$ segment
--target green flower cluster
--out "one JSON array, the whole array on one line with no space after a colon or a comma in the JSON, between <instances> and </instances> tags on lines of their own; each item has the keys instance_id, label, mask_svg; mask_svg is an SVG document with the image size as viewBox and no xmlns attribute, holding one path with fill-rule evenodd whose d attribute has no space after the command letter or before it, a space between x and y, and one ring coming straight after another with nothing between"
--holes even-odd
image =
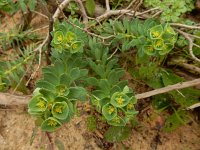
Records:
<instances>
[{"instance_id":1,"label":"green flower cluster","mask_svg":"<svg viewBox=\"0 0 200 150\"><path fill-rule=\"evenodd\" d=\"M125 86L122 92L115 92L107 102L106 104L102 104L101 109L101 111L103 115L107 121L107 123L113 126L125 126L129 121L132 118L138 113L135 109L134 106L135 105L137 101L135 97L133 96L128 96L129 90L128 86ZM94 99L92 101L93 104L97 106L103 102L100 101L105 101L105 99L100 99L95 96L94 95Z\"/></svg>"},{"instance_id":2,"label":"green flower cluster","mask_svg":"<svg viewBox=\"0 0 200 150\"><path fill-rule=\"evenodd\" d=\"M40 127L41 126L42 131L52 132L59 128L63 123L68 122L73 115L75 110L74 109L73 105L72 100L65 98L67 97L58 96L50 91L49 91L45 89L36 89L33 97L29 103L28 108L28 112L32 115L38 118Z\"/></svg>"},{"instance_id":3,"label":"green flower cluster","mask_svg":"<svg viewBox=\"0 0 200 150\"><path fill-rule=\"evenodd\" d=\"M55 27L53 32L52 33L53 39L51 43L51 44L54 48L56 50L61 53L61 52L66 51L71 52L69 53L73 53L82 52L83 50L83 43L82 41L78 36L71 28L67 28L67 27L66 23L61 23L56 26Z\"/></svg>"},{"instance_id":4,"label":"green flower cluster","mask_svg":"<svg viewBox=\"0 0 200 150\"><path fill-rule=\"evenodd\" d=\"M144 47L143 45L143 50L146 54L151 56L158 55L164 55L168 53L172 50L177 39L177 35L173 29L169 24L167 24L163 27L162 25L157 25L149 29L149 34L148 39L147 37Z\"/></svg>"},{"instance_id":5,"label":"green flower cluster","mask_svg":"<svg viewBox=\"0 0 200 150\"><path fill-rule=\"evenodd\" d=\"M37 118L37 125L44 131L52 132L59 128L62 124L69 121L73 116L76 111L76 104L77 100L82 101L86 100L87 90L77 84L81 81L78 81L87 76L88 70L79 68L77 65L80 65L79 61L83 62L80 57L76 56L75 58L71 58L70 53L56 53L63 56L63 58L55 60L53 65L43 68L43 78L36 82L36 88L34 92L31 100L28 105L28 112L33 116Z\"/></svg>"}]
</instances>

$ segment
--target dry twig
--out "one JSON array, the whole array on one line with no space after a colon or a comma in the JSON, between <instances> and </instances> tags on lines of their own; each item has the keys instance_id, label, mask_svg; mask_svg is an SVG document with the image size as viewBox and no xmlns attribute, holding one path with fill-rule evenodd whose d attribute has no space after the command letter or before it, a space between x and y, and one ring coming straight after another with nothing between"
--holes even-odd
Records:
<instances>
[{"instance_id":1,"label":"dry twig","mask_svg":"<svg viewBox=\"0 0 200 150\"><path fill-rule=\"evenodd\" d=\"M136 99L142 99L156 95L169 92L175 90L177 90L189 87L195 86L200 84L200 78L190 81L186 81L186 82L179 83L158 89L143 93L135 95ZM24 105L26 106L30 100L31 96L18 96L6 93L0 93L0 104L3 105Z\"/></svg>"},{"instance_id":2,"label":"dry twig","mask_svg":"<svg viewBox=\"0 0 200 150\"><path fill-rule=\"evenodd\" d=\"M109 0L105 0L106 6L106 11L110 11L110 9Z\"/></svg>"},{"instance_id":3,"label":"dry twig","mask_svg":"<svg viewBox=\"0 0 200 150\"><path fill-rule=\"evenodd\" d=\"M194 29L200 29L200 26L192 26L178 23L170 23L171 26L181 27L181 28Z\"/></svg>"},{"instance_id":4,"label":"dry twig","mask_svg":"<svg viewBox=\"0 0 200 150\"><path fill-rule=\"evenodd\" d=\"M193 39L189 36L190 35L178 29L175 29L175 30L184 36L189 42L189 52L191 56L193 59L194 60L200 63L200 59L197 58L194 54L192 48L193 50L193 44L194 46Z\"/></svg>"},{"instance_id":5,"label":"dry twig","mask_svg":"<svg viewBox=\"0 0 200 150\"><path fill-rule=\"evenodd\" d=\"M126 14L133 15L134 13L135 12L136 17L137 16L139 16L140 12L137 12L130 10L124 9L120 10L111 10L106 12L100 16L95 19L99 22L100 22L104 20L105 19L109 18L111 16L119 15L124 14Z\"/></svg>"},{"instance_id":6,"label":"dry twig","mask_svg":"<svg viewBox=\"0 0 200 150\"><path fill-rule=\"evenodd\" d=\"M190 81L188 81L171 85L158 89L143 93L135 95L136 99L141 99L149 97L160 94L169 92L175 90L177 90L189 87L195 86L200 84L200 78Z\"/></svg>"},{"instance_id":7,"label":"dry twig","mask_svg":"<svg viewBox=\"0 0 200 150\"><path fill-rule=\"evenodd\" d=\"M88 22L88 17L85 9L83 4L81 0L75 0L78 4L80 8L81 14L82 12L83 19L83 23L87 24Z\"/></svg>"},{"instance_id":8,"label":"dry twig","mask_svg":"<svg viewBox=\"0 0 200 150\"><path fill-rule=\"evenodd\" d=\"M67 5L68 5L71 0L64 0L59 6L56 10L53 16L54 23L58 18L59 16L62 12L62 11L66 6Z\"/></svg>"}]
</instances>

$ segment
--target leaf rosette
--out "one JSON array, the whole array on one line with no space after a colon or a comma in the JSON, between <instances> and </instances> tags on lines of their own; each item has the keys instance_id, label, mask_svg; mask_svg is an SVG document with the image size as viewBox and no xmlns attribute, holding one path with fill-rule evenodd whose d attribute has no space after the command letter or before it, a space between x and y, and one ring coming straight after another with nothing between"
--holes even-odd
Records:
<instances>
[{"instance_id":1,"label":"leaf rosette","mask_svg":"<svg viewBox=\"0 0 200 150\"><path fill-rule=\"evenodd\" d=\"M153 42L153 47L157 50L162 50L164 45L164 43L163 39L155 39Z\"/></svg>"},{"instance_id":2,"label":"leaf rosette","mask_svg":"<svg viewBox=\"0 0 200 150\"><path fill-rule=\"evenodd\" d=\"M144 45L143 48L144 53L145 53L150 56L152 56L156 54L156 50L154 49L153 45Z\"/></svg>"},{"instance_id":3,"label":"leaf rosette","mask_svg":"<svg viewBox=\"0 0 200 150\"><path fill-rule=\"evenodd\" d=\"M29 109L28 110L30 114L32 114L44 112L47 108L47 104L48 102L46 98L44 97L42 97L44 96L40 94L35 96L34 96L29 103L28 106Z\"/></svg>"},{"instance_id":4,"label":"leaf rosette","mask_svg":"<svg viewBox=\"0 0 200 150\"><path fill-rule=\"evenodd\" d=\"M119 116L114 117L112 120L107 121L108 123L109 124L113 126L125 126L126 124L126 122Z\"/></svg>"},{"instance_id":5,"label":"leaf rosette","mask_svg":"<svg viewBox=\"0 0 200 150\"><path fill-rule=\"evenodd\" d=\"M104 117L108 120L110 120L117 116L117 108L112 105L112 104L109 103L105 105L102 107L102 113Z\"/></svg>"},{"instance_id":6,"label":"leaf rosette","mask_svg":"<svg viewBox=\"0 0 200 150\"><path fill-rule=\"evenodd\" d=\"M137 102L137 99L134 97L132 97L130 101L126 106L126 113L130 114L134 114L132 115L139 113L135 110L134 106Z\"/></svg>"},{"instance_id":7,"label":"leaf rosette","mask_svg":"<svg viewBox=\"0 0 200 150\"><path fill-rule=\"evenodd\" d=\"M111 100L111 102L110 102L113 106L121 108L125 106L129 103L130 99L127 95L122 92L116 92L112 95Z\"/></svg>"},{"instance_id":8,"label":"leaf rosette","mask_svg":"<svg viewBox=\"0 0 200 150\"><path fill-rule=\"evenodd\" d=\"M55 102L52 107L52 113L53 117L54 117L61 120L65 120L68 116L69 112L69 108L67 103L63 101L64 102Z\"/></svg>"},{"instance_id":9,"label":"leaf rosette","mask_svg":"<svg viewBox=\"0 0 200 150\"><path fill-rule=\"evenodd\" d=\"M68 89L65 85L61 84L57 86L56 87L56 92L58 95L59 96L67 96L69 93L69 87Z\"/></svg>"},{"instance_id":10,"label":"leaf rosette","mask_svg":"<svg viewBox=\"0 0 200 150\"><path fill-rule=\"evenodd\" d=\"M71 43L77 40L77 38L76 34L70 31L68 31L65 36L65 41L70 44Z\"/></svg>"},{"instance_id":11,"label":"leaf rosette","mask_svg":"<svg viewBox=\"0 0 200 150\"><path fill-rule=\"evenodd\" d=\"M53 117L51 117L47 118L41 125L41 129L44 131L51 132L53 132L61 126L61 122L57 120L57 119Z\"/></svg>"},{"instance_id":12,"label":"leaf rosette","mask_svg":"<svg viewBox=\"0 0 200 150\"><path fill-rule=\"evenodd\" d=\"M176 33L172 27L167 23L164 27L164 32L168 34L175 35L176 35Z\"/></svg>"},{"instance_id":13,"label":"leaf rosette","mask_svg":"<svg viewBox=\"0 0 200 150\"><path fill-rule=\"evenodd\" d=\"M61 31L56 31L54 34L53 42L56 44L60 44L64 43L64 33Z\"/></svg>"},{"instance_id":14,"label":"leaf rosette","mask_svg":"<svg viewBox=\"0 0 200 150\"><path fill-rule=\"evenodd\" d=\"M151 28L150 28L149 32L150 30L150 38L153 39L158 39L162 36L163 32L163 28L162 25L157 25L155 26Z\"/></svg>"},{"instance_id":15,"label":"leaf rosette","mask_svg":"<svg viewBox=\"0 0 200 150\"><path fill-rule=\"evenodd\" d=\"M70 52L72 53L81 52L82 50L82 42L80 41L75 41L77 42L73 42L70 47Z\"/></svg>"},{"instance_id":16,"label":"leaf rosette","mask_svg":"<svg viewBox=\"0 0 200 150\"><path fill-rule=\"evenodd\" d=\"M168 53L172 50L174 46L171 44L170 43L166 43L165 45L164 43L163 49L160 51L159 52L160 55L164 55Z\"/></svg>"}]
</instances>

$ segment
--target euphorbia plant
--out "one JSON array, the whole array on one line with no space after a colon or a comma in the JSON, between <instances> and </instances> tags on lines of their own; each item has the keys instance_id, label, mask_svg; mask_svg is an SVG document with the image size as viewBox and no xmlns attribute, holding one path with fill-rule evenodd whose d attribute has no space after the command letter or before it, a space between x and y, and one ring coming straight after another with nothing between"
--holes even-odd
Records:
<instances>
[{"instance_id":1,"label":"euphorbia plant","mask_svg":"<svg viewBox=\"0 0 200 150\"><path fill-rule=\"evenodd\" d=\"M89 64L92 69L95 73L95 77L89 77L87 80L88 84L92 84L94 86L95 90L92 91L91 96L91 103L95 106L97 111L106 119L107 123L113 126L125 126L129 121L129 120L134 118L137 113L133 105L137 102L132 91L131 90L127 85L127 81L125 80L121 80L121 78L124 74L124 70L116 65L118 59L114 58L108 59L108 49L95 43L95 40L90 40L90 52L94 59L99 61L92 61L92 59L89 59Z\"/></svg>"},{"instance_id":2,"label":"euphorbia plant","mask_svg":"<svg viewBox=\"0 0 200 150\"><path fill-rule=\"evenodd\" d=\"M83 44L85 39L83 40L79 37L88 37L83 32L79 30L75 30L64 22L65 23L59 23L55 26L55 30L52 32L53 38L52 44L53 48L52 55L52 65L47 67L43 68L43 78L36 83L37 87L34 92L33 96L28 106L28 110L30 114L36 117L39 123L38 123L43 131L52 132L59 128L63 123L68 122L72 118L76 111L76 104L77 100L82 101L86 100L87 93L85 88L81 85L81 81L87 76L89 70L82 68L86 66L86 61L82 57L81 53L83 48ZM76 35L79 34L79 36Z\"/></svg>"}]
</instances>

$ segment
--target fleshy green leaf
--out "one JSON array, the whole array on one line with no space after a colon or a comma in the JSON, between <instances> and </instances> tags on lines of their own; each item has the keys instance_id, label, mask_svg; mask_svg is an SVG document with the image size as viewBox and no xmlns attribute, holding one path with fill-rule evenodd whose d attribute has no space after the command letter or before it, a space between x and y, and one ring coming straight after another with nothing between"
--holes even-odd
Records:
<instances>
[{"instance_id":1,"label":"fleshy green leaf","mask_svg":"<svg viewBox=\"0 0 200 150\"><path fill-rule=\"evenodd\" d=\"M54 34L53 42L56 44L60 44L64 42L64 35L62 31L56 31Z\"/></svg>"},{"instance_id":2,"label":"fleshy green leaf","mask_svg":"<svg viewBox=\"0 0 200 150\"><path fill-rule=\"evenodd\" d=\"M81 41L75 41L77 42L73 42L70 47L70 51L71 53L82 52L83 45Z\"/></svg>"},{"instance_id":3,"label":"fleshy green leaf","mask_svg":"<svg viewBox=\"0 0 200 150\"><path fill-rule=\"evenodd\" d=\"M157 39L161 37L163 33L163 27L161 25L157 25L153 27L150 29L150 35L151 39Z\"/></svg>"},{"instance_id":4,"label":"fleshy green leaf","mask_svg":"<svg viewBox=\"0 0 200 150\"><path fill-rule=\"evenodd\" d=\"M48 101L40 94L41 95L34 96L31 100L28 105L29 112L31 113L31 111L38 112L44 112L46 110Z\"/></svg>"},{"instance_id":5,"label":"fleshy green leaf","mask_svg":"<svg viewBox=\"0 0 200 150\"><path fill-rule=\"evenodd\" d=\"M176 35L176 34L173 28L167 23L164 28L164 32L165 32L172 35Z\"/></svg>"},{"instance_id":6,"label":"fleshy green leaf","mask_svg":"<svg viewBox=\"0 0 200 150\"><path fill-rule=\"evenodd\" d=\"M115 117L111 120L106 121L109 122L107 123L113 126L125 126L126 124L126 123L121 117L117 116Z\"/></svg>"},{"instance_id":7,"label":"fleshy green leaf","mask_svg":"<svg viewBox=\"0 0 200 150\"><path fill-rule=\"evenodd\" d=\"M110 120L117 116L117 109L112 105L108 103L109 104L104 105L102 108L102 113L104 117L108 120Z\"/></svg>"},{"instance_id":8,"label":"fleshy green leaf","mask_svg":"<svg viewBox=\"0 0 200 150\"><path fill-rule=\"evenodd\" d=\"M78 68L73 68L70 72L70 77L74 80L78 79L80 76L80 69Z\"/></svg>"},{"instance_id":9,"label":"fleshy green leaf","mask_svg":"<svg viewBox=\"0 0 200 150\"><path fill-rule=\"evenodd\" d=\"M56 87L56 92L58 95L59 96L67 96L69 93L69 89L64 85L59 85L57 86Z\"/></svg>"},{"instance_id":10,"label":"fleshy green leaf","mask_svg":"<svg viewBox=\"0 0 200 150\"><path fill-rule=\"evenodd\" d=\"M83 101L85 101L86 100L87 92L84 88L80 87L72 87L68 90L70 90L70 92L68 96L70 99L77 99Z\"/></svg>"},{"instance_id":11,"label":"fleshy green leaf","mask_svg":"<svg viewBox=\"0 0 200 150\"><path fill-rule=\"evenodd\" d=\"M53 132L61 126L61 122L60 122L56 119L54 117L50 117L44 121L41 126L42 131Z\"/></svg>"},{"instance_id":12,"label":"fleshy green leaf","mask_svg":"<svg viewBox=\"0 0 200 150\"><path fill-rule=\"evenodd\" d=\"M111 98L111 104L116 107L120 107L120 108L125 106L129 103L130 99L126 94L118 92L117 92L113 94Z\"/></svg>"},{"instance_id":13,"label":"fleshy green leaf","mask_svg":"<svg viewBox=\"0 0 200 150\"><path fill-rule=\"evenodd\" d=\"M174 46L171 44L166 43L165 45L164 43L162 50L160 51L159 52L160 55L164 55L168 53L172 50Z\"/></svg>"},{"instance_id":14,"label":"fleshy green leaf","mask_svg":"<svg viewBox=\"0 0 200 150\"><path fill-rule=\"evenodd\" d=\"M154 49L153 45L144 45L143 48L144 53L146 53L148 55L152 56L156 54L156 50Z\"/></svg>"},{"instance_id":15,"label":"fleshy green leaf","mask_svg":"<svg viewBox=\"0 0 200 150\"><path fill-rule=\"evenodd\" d=\"M90 85L94 86L98 86L98 80L94 77L90 77L86 79L86 82Z\"/></svg>"},{"instance_id":16,"label":"fleshy green leaf","mask_svg":"<svg viewBox=\"0 0 200 150\"><path fill-rule=\"evenodd\" d=\"M153 47L157 50L163 50L164 45L164 41L161 39L157 39L153 41Z\"/></svg>"},{"instance_id":17,"label":"fleshy green leaf","mask_svg":"<svg viewBox=\"0 0 200 150\"><path fill-rule=\"evenodd\" d=\"M86 7L87 11L90 16L93 16L95 11L95 1L93 0L86 0Z\"/></svg>"},{"instance_id":18,"label":"fleshy green leaf","mask_svg":"<svg viewBox=\"0 0 200 150\"><path fill-rule=\"evenodd\" d=\"M73 42L74 40L75 42L77 38L76 34L70 31L68 31L65 36L65 41L69 44Z\"/></svg>"},{"instance_id":19,"label":"fleshy green leaf","mask_svg":"<svg viewBox=\"0 0 200 150\"><path fill-rule=\"evenodd\" d=\"M67 118L69 113L69 108L67 103L65 102L57 102L53 104L52 109L52 113L53 117L57 118L58 119L63 120Z\"/></svg>"},{"instance_id":20,"label":"fleshy green leaf","mask_svg":"<svg viewBox=\"0 0 200 150\"><path fill-rule=\"evenodd\" d=\"M57 146L58 150L65 150L65 147L63 142L58 139L55 140L55 145Z\"/></svg>"},{"instance_id":21,"label":"fleshy green leaf","mask_svg":"<svg viewBox=\"0 0 200 150\"><path fill-rule=\"evenodd\" d=\"M110 142L119 142L124 140L128 138L131 132L131 129L128 127L119 127L111 126L105 133L104 135L107 141Z\"/></svg>"}]
</instances>

